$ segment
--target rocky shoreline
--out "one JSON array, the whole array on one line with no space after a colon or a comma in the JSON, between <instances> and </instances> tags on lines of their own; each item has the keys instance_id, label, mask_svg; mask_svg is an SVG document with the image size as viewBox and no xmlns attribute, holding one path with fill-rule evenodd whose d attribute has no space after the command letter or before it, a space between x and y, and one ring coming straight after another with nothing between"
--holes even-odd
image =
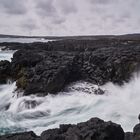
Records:
<instances>
[{"instance_id":1,"label":"rocky shoreline","mask_svg":"<svg viewBox=\"0 0 140 140\"><path fill-rule=\"evenodd\" d=\"M79 123L76 125L68 124L62 125L61 124L59 128L46 130L47 131L42 132L40 136L37 136L34 132L30 131L31 132L26 132L14 134L4 135L6 136L0 136L0 140L139 140L140 138L140 124L138 124L134 127L133 132L127 132L125 133L121 127L121 126L110 121L108 122L106 122L98 118L92 118L86 122Z\"/></svg>"},{"instance_id":2,"label":"rocky shoreline","mask_svg":"<svg viewBox=\"0 0 140 140\"><path fill-rule=\"evenodd\" d=\"M122 39L117 37L110 38L106 37L106 38L97 39L93 40L81 39L72 39L62 40L45 43L0 43L3 50L8 49L17 50L14 54L11 62L7 61L0 61L0 84L7 83L5 82L9 79L16 81L17 90L24 91L24 96L34 94L40 96L45 96L49 93L52 94L56 94L61 91L65 90L65 89L69 84L80 80L87 81L100 86L108 82L112 82L121 85L125 82L128 82L132 76L133 73L139 71L140 57L140 40L133 38L128 38L126 37ZM0 140L8 140L6 139L15 140L24 140L28 139L35 140L93 140L139 140L140 130L139 124L135 127L133 133L125 133L120 126L111 122L105 122L97 118L94 118L86 122L75 125L61 125L59 129L48 130L42 133L40 137L37 136L32 132L2 136L1 135ZM100 94L104 93L100 90L95 93Z\"/></svg>"},{"instance_id":3,"label":"rocky shoreline","mask_svg":"<svg viewBox=\"0 0 140 140\"><path fill-rule=\"evenodd\" d=\"M0 61L0 75L1 79L0 83L4 83L9 78L17 81L17 85L18 89L24 90L24 95L37 94L44 95L51 94L55 94L63 90L69 84L76 81L81 80L90 82L98 85L102 85L110 81L111 82L116 83L120 85L124 83L124 82L128 82L134 72L136 72L139 70L140 54L140 40L134 40L104 39L99 40L64 40L50 42L46 43L28 43L24 44L16 43L1 43L0 46L5 46L5 49L10 49L19 50L14 53L11 63L7 61Z\"/></svg>"}]
</instances>

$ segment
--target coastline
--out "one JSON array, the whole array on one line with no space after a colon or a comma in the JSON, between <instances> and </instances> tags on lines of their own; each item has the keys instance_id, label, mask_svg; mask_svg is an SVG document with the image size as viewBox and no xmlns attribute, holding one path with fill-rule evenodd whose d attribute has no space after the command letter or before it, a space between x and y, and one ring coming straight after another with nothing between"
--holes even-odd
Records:
<instances>
[{"instance_id":1,"label":"coastline","mask_svg":"<svg viewBox=\"0 0 140 140\"><path fill-rule=\"evenodd\" d=\"M28 95L33 94L40 96L45 96L49 93L55 95L59 92L64 90L67 85L73 82L81 80L88 81L99 86L111 81L119 85L123 85L124 82L128 82L134 72L138 72L139 68L140 56L140 40L127 39L123 40L119 39L108 39L90 40L66 40L56 41L45 43L0 43L1 46L6 46L5 50L6 49L18 50L14 54L11 62L3 61L0 62L2 68L0 72L0 77L6 81L10 78L11 79L16 82L18 90L24 91L24 96ZM80 138L81 133L79 130L76 130L79 135L75 134L75 130L78 126L69 125L62 128L55 130L48 130L46 134L42 134L44 138L48 140L57 139L76 140L79 138L85 139L85 135L84 137ZM6 137L13 139L20 138L18 139L43 139L37 136L32 132L24 133L5 136L0 137L0 139L6 139ZM122 129L120 138L117 138L118 134L111 134L105 133L105 136L101 136L104 134L101 129L99 131L100 135L96 137L99 140L105 140L107 136L109 140L123 140L124 138L124 133ZM139 124L135 128L133 133L126 133L126 140L128 140L132 137L137 138L139 134ZM67 132L68 127L72 132ZM90 132L95 135L92 131L93 127ZM97 95L101 93L97 91ZM57 135L50 135L55 133ZM44 81L45 85L42 85ZM27 138L23 137L27 135ZM62 131L61 133L57 131ZM42 73L45 72L45 75ZM40 78L43 77L43 79Z\"/></svg>"}]
</instances>

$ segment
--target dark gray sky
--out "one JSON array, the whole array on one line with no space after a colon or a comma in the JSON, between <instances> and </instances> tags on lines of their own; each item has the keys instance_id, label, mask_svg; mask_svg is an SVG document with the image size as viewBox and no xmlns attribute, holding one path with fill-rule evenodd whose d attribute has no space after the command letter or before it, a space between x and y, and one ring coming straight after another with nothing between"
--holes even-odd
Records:
<instances>
[{"instance_id":1,"label":"dark gray sky","mask_svg":"<svg viewBox=\"0 0 140 140\"><path fill-rule=\"evenodd\" d=\"M113 34L137 33L140 33L140 0L0 0L0 34L9 34L32 35L78 35Z\"/></svg>"}]
</instances>

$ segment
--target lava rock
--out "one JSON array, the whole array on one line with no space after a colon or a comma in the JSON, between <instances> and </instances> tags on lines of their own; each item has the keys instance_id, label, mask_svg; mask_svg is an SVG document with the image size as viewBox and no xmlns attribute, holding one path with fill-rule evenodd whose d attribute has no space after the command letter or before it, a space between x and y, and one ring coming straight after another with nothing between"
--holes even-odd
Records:
<instances>
[{"instance_id":1,"label":"lava rock","mask_svg":"<svg viewBox=\"0 0 140 140\"><path fill-rule=\"evenodd\" d=\"M12 60L12 64L13 74L14 76L17 81L17 87L21 89L25 90L25 95L27 95L37 93L43 93L43 95L50 93L56 94L57 92L62 90L65 86L66 85L72 81L74 81L78 80L79 76L78 70L76 70L76 64L74 67L74 60L76 56L74 54L70 53L56 52L52 52L40 51L36 52L36 50L34 51L20 51L15 53Z\"/></svg>"},{"instance_id":2,"label":"lava rock","mask_svg":"<svg viewBox=\"0 0 140 140\"><path fill-rule=\"evenodd\" d=\"M93 83L97 85L102 85L110 81L111 82L119 84L123 84L124 82L128 82L134 72L139 70L140 54L140 47L132 48L133 47L125 48L117 48L101 48L95 51L91 52L65 52L57 51L59 52L40 50L21 50L16 52L13 57L11 65L12 73L16 78L17 82L17 87L22 89L25 91L25 95L41 93L45 95L49 93L55 94L60 91L64 89L69 83L78 81L79 80L87 81Z\"/></svg>"},{"instance_id":3,"label":"lava rock","mask_svg":"<svg viewBox=\"0 0 140 140\"><path fill-rule=\"evenodd\" d=\"M12 44L11 45L16 47L14 48L20 49L14 53L13 58L11 64L11 77L15 80L18 89L24 90L24 95L36 94L43 96L48 94L48 93L52 94L56 94L61 91L63 91L68 84L81 80L85 81L90 82L97 85L102 85L108 82L112 82L121 85L125 82L128 82L132 76L133 73L139 71L140 61L140 40L134 40L130 41L125 38L122 39L118 37L111 38L102 38L94 40L64 40L56 41L45 43L31 43L21 44L21 50L18 43ZM7 44L9 47L10 44Z\"/></svg>"},{"instance_id":4,"label":"lava rock","mask_svg":"<svg viewBox=\"0 0 140 140\"><path fill-rule=\"evenodd\" d=\"M9 61L5 60L4 61L0 61L0 84L5 84L9 78L10 77L11 69L10 71L11 66Z\"/></svg>"},{"instance_id":5,"label":"lava rock","mask_svg":"<svg viewBox=\"0 0 140 140\"><path fill-rule=\"evenodd\" d=\"M53 129L45 131L41 134L41 139L44 140L124 140L124 133L122 128L121 127L121 126L111 122L104 122L104 121L97 118L93 118L88 121L83 123L80 123L76 125L60 125L60 128L58 129Z\"/></svg>"}]
</instances>

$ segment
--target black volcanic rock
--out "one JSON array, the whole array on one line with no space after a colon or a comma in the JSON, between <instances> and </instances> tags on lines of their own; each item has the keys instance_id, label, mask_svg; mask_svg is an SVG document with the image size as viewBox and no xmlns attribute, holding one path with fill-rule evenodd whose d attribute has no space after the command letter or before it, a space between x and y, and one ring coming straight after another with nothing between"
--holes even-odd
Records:
<instances>
[{"instance_id":1,"label":"black volcanic rock","mask_svg":"<svg viewBox=\"0 0 140 140\"><path fill-rule=\"evenodd\" d=\"M138 70L139 69L140 59L140 47L134 47L136 48L131 47L123 48L113 48L109 47L111 48L102 48L92 52L87 52L83 53L81 57L83 61L82 62L82 66L81 70L82 72L82 76L84 76L84 79L88 79L90 81L100 85L105 83L109 81L116 83L121 84L125 81L129 81L130 77L132 76L133 72Z\"/></svg>"},{"instance_id":2,"label":"black volcanic rock","mask_svg":"<svg viewBox=\"0 0 140 140\"><path fill-rule=\"evenodd\" d=\"M124 140L124 132L120 125L110 122L104 122L104 121L97 118L93 118L89 120L89 121L77 124L78 125L60 125L60 128L47 130L42 133L40 137L38 137L32 132L27 132L18 134L14 134L3 136L0 137L0 140Z\"/></svg>"},{"instance_id":3,"label":"black volcanic rock","mask_svg":"<svg viewBox=\"0 0 140 140\"><path fill-rule=\"evenodd\" d=\"M111 122L104 122L104 121L97 118L93 118L88 121L83 123L80 123L76 125L60 125L60 127L59 129L55 129L44 131L41 135L41 139L44 140L124 140L124 134L123 130L120 125L115 124Z\"/></svg>"},{"instance_id":4,"label":"black volcanic rock","mask_svg":"<svg viewBox=\"0 0 140 140\"><path fill-rule=\"evenodd\" d=\"M138 39L123 37L125 36L114 37L116 36L105 37L97 37L94 39L85 40L73 39L62 40L45 43L1 43L0 46L5 46L8 48L19 50L15 52L11 63L11 73L12 79L17 80L17 88L25 91L24 95L35 94L42 95L46 95L49 93L55 94L58 92L63 90L69 83L78 81L79 80L87 81L95 84L102 85L108 82L116 83L121 85L125 82L128 82L134 72L136 72L139 70L140 58L140 42Z\"/></svg>"},{"instance_id":5,"label":"black volcanic rock","mask_svg":"<svg viewBox=\"0 0 140 140\"><path fill-rule=\"evenodd\" d=\"M57 52L37 51L39 52L33 51L19 51L14 54L12 61L12 71L14 76L17 81L17 87L25 90L25 95L36 93L43 93L48 94L49 92L51 93L55 93L61 90L69 83L75 81L79 79L79 75L76 64L74 67L74 61L75 57L74 53Z\"/></svg>"},{"instance_id":6,"label":"black volcanic rock","mask_svg":"<svg viewBox=\"0 0 140 140\"><path fill-rule=\"evenodd\" d=\"M10 76L10 73L11 69L10 71L11 67L9 66L11 66L10 62L6 60L2 61L0 61L0 84L5 84Z\"/></svg>"},{"instance_id":7,"label":"black volcanic rock","mask_svg":"<svg viewBox=\"0 0 140 140\"><path fill-rule=\"evenodd\" d=\"M17 80L17 87L25 90L25 95L32 94L42 93L46 95L46 94L51 93L55 94L65 88L65 86L72 82L75 82L79 80L89 81L89 82L100 85L104 84L110 81L119 84L123 84L123 82L128 81L132 77L133 72L138 71L140 62L140 47L135 47L119 48L112 47L108 48L101 48L94 51L74 52L56 51L36 50L20 50L15 53L12 60L11 67L13 77Z\"/></svg>"}]
</instances>

